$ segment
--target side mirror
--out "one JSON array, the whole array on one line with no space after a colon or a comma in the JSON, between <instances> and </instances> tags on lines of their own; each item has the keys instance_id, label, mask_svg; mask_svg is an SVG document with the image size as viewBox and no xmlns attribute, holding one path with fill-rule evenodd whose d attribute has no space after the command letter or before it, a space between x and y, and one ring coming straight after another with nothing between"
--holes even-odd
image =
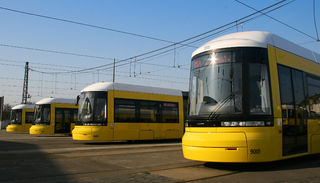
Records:
<instances>
[{"instance_id":1,"label":"side mirror","mask_svg":"<svg viewBox=\"0 0 320 183\"><path fill-rule=\"evenodd\" d=\"M75 105L77 106L79 104L80 96L78 95L76 99L76 104Z\"/></svg>"}]
</instances>

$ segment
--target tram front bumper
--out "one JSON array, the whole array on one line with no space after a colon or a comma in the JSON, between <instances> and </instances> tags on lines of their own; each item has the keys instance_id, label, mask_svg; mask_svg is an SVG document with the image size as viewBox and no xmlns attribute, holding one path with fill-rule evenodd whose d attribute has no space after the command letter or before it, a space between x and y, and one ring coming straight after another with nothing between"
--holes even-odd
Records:
<instances>
[{"instance_id":1,"label":"tram front bumper","mask_svg":"<svg viewBox=\"0 0 320 183\"><path fill-rule=\"evenodd\" d=\"M104 126L74 126L76 127L72 130L72 134L73 140L77 140L94 141L105 141L112 140L112 137L110 137L110 134L113 134Z\"/></svg>"},{"instance_id":2,"label":"tram front bumper","mask_svg":"<svg viewBox=\"0 0 320 183\"><path fill-rule=\"evenodd\" d=\"M21 125L8 125L6 129L7 132L25 132L24 127Z\"/></svg>"},{"instance_id":3,"label":"tram front bumper","mask_svg":"<svg viewBox=\"0 0 320 183\"><path fill-rule=\"evenodd\" d=\"M36 135L47 134L54 134L52 130L51 129L50 125L32 125L29 130L29 133L32 134Z\"/></svg>"},{"instance_id":4,"label":"tram front bumper","mask_svg":"<svg viewBox=\"0 0 320 183\"><path fill-rule=\"evenodd\" d=\"M183 153L185 158L198 161L211 162L248 162L247 149L247 141L245 133L239 132L219 132L221 133L213 132L193 132L187 131L184 135L182 141L183 149Z\"/></svg>"}]
</instances>

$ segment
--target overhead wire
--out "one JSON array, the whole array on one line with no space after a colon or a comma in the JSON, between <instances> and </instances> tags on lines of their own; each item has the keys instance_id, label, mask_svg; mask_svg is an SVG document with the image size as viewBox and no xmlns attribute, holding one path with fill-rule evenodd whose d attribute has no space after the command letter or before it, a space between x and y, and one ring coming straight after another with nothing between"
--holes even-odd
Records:
<instances>
[{"instance_id":1,"label":"overhead wire","mask_svg":"<svg viewBox=\"0 0 320 183\"><path fill-rule=\"evenodd\" d=\"M223 25L205 32L191 37L181 41L156 49L146 52L140 54L135 56L132 56L128 58L120 60L117 61L116 64L129 61L129 60L133 59L147 55L164 50L177 45L180 45L180 47L184 47L182 44L189 41L205 35L210 33L221 29L228 26L235 24L259 13L266 10L278 5L288 0L282 0L269 6L260 10L259 11L248 15L236 20ZM112 63L107 63L109 64L105 64L98 66L92 67L84 69L76 70L70 72L74 73L82 72L86 71L91 70L101 69L104 67L112 66L114 64ZM164 51L161 53L160 54L167 53L169 51ZM65 72L54 72L58 74ZM275 8L271 11L273 11L280 8ZM130 63L124 63L126 64L122 64L122 65L126 65ZM156 55L160 55L158 54L156 54ZM291 1L292 2L295 0ZM279 6L282 7L284 6Z\"/></svg>"},{"instance_id":2,"label":"overhead wire","mask_svg":"<svg viewBox=\"0 0 320 183\"><path fill-rule=\"evenodd\" d=\"M317 27L316 21L316 17L315 13L316 15L315 4L315 0L313 0L313 16L315 28L317 39L317 41L320 41L319 38Z\"/></svg>"},{"instance_id":3,"label":"overhead wire","mask_svg":"<svg viewBox=\"0 0 320 183\"><path fill-rule=\"evenodd\" d=\"M206 36L193 41L190 43L195 43L211 37L224 32L233 28L239 25L237 24L226 24L227 26L227 28L225 28L217 32L215 32ZM171 48L173 49L166 50L162 52L142 58L137 60L137 62L157 56L170 52L174 50L174 48ZM291 1L268 11L265 13L269 13L280 8L289 4L295 1L296 0L293 0ZM260 15L253 17L249 19L237 22L237 23L242 24L246 23L258 17L262 16L263 15ZM111 65L107 68L99 69L100 70L109 70L113 68L112 64L108 64ZM124 63L122 64L116 66L119 67L129 64L127 63ZM182 45L180 46L175 48L176 49L180 49L178 48L184 47Z\"/></svg>"},{"instance_id":4,"label":"overhead wire","mask_svg":"<svg viewBox=\"0 0 320 183\"><path fill-rule=\"evenodd\" d=\"M105 30L123 34L139 37L148 39L153 40L159 41L167 43L176 43L173 41L171 41L154 37L130 32L124 31L106 27L90 24L76 21L59 18L55 17L37 14L24 11L17 10L0 6L0 9L8 11L22 14L39 17L52 20L79 25L93 28ZM188 45L184 45L187 46L194 47L196 46Z\"/></svg>"},{"instance_id":5,"label":"overhead wire","mask_svg":"<svg viewBox=\"0 0 320 183\"><path fill-rule=\"evenodd\" d=\"M98 59L109 60L113 60L114 58L98 56L89 55L76 53L68 52L53 50L37 48L28 47L24 46L20 46L16 45L6 44L0 43L0 46L5 47L15 48L28 50L37 51L53 53L60 54L76 56L83 57Z\"/></svg>"},{"instance_id":6,"label":"overhead wire","mask_svg":"<svg viewBox=\"0 0 320 183\"><path fill-rule=\"evenodd\" d=\"M287 27L308 37L314 40L318 40L318 38L316 38L296 28L275 18L271 16L266 14L266 13L261 12L261 11L256 9L251 6L248 5L244 3L239 0L234 0L237 2L251 9L264 15L265 16L266 16L279 23L286 26Z\"/></svg>"}]
</instances>

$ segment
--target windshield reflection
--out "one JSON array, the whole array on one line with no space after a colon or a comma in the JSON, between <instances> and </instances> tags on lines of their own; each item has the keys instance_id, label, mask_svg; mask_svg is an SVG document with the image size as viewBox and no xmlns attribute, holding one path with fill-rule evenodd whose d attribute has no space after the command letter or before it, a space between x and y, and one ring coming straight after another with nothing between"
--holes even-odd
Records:
<instances>
[{"instance_id":1,"label":"windshield reflection","mask_svg":"<svg viewBox=\"0 0 320 183\"><path fill-rule=\"evenodd\" d=\"M215 64L212 62L209 63L204 60L209 60L211 61L214 56L218 57L221 55L207 54L192 60L201 61L202 63L207 62L202 68L199 64L199 68L194 68L191 73L190 98L190 115L212 115L212 112L219 114L229 114L238 113L242 111L242 63L235 63L229 62L225 63Z\"/></svg>"},{"instance_id":2,"label":"windshield reflection","mask_svg":"<svg viewBox=\"0 0 320 183\"><path fill-rule=\"evenodd\" d=\"M22 124L22 110L12 110L11 113L10 120L10 124Z\"/></svg>"},{"instance_id":3,"label":"windshield reflection","mask_svg":"<svg viewBox=\"0 0 320 183\"><path fill-rule=\"evenodd\" d=\"M34 116L35 120L35 124L40 124L49 125L50 121L50 104L45 104L47 105L37 105L35 108L35 118Z\"/></svg>"},{"instance_id":4,"label":"windshield reflection","mask_svg":"<svg viewBox=\"0 0 320 183\"><path fill-rule=\"evenodd\" d=\"M190 108L189 113L190 117L194 116L203 117L211 120L215 119L219 116L224 117L230 116L237 117L246 118L250 115L271 115L271 104L267 56L266 49L260 48L229 48L231 49L214 52L207 52L199 54L192 58L190 81Z\"/></svg>"},{"instance_id":5,"label":"windshield reflection","mask_svg":"<svg viewBox=\"0 0 320 183\"><path fill-rule=\"evenodd\" d=\"M107 93L105 92L84 92L80 94L79 107L78 119L81 125L105 125L107 122Z\"/></svg>"}]
</instances>

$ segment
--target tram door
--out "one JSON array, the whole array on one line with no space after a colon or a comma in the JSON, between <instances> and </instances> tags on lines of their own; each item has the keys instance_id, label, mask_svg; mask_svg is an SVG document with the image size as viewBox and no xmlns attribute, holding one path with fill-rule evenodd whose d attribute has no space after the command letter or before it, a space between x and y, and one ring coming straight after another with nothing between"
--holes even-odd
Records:
<instances>
[{"instance_id":1,"label":"tram door","mask_svg":"<svg viewBox=\"0 0 320 183\"><path fill-rule=\"evenodd\" d=\"M56 108L55 111L55 133L70 133L71 119L73 116L71 115L71 111L70 109Z\"/></svg>"},{"instance_id":2,"label":"tram door","mask_svg":"<svg viewBox=\"0 0 320 183\"><path fill-rule=\"evenodd\" d=\"M301 153L307 152L308 148L307 127L307 122L306 97L304 89L303 73L297 70L282 66L278 66L279 78L280 91L282 114L282 132L283 136L282 140L283 144L283 156L291 155Z\"/></svg>"}]
</instances>

